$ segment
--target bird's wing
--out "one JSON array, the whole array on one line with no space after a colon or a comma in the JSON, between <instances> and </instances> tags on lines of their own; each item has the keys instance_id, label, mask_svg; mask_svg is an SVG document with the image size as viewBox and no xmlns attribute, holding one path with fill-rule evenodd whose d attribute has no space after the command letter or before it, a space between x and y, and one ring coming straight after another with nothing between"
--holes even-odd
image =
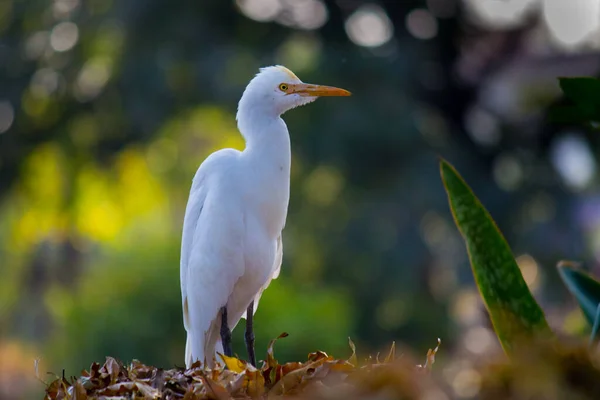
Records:
<instances>
[{"instance_id":1,"label":"bird's wing","mask_svg":"<svg viewBox=\"0 0 600 400\"><path fill-rule=\"evenodd\" d=\"M274 272L272 276L272 279L277 279L280 273L282 263L283 251L282 237L281 234L280 234L277 240L276 253L274 267Z\"/></svg>"},{"instance_id":2,"label":"bird's wing","mask_svg":"<svg viewBox=\"0 0 600 400\"><path fill-rule=\"evenodd\" d=\"M229 177L225 174L237 163L237 155L234 150L222 150L211 155L200 167L194 179L184 221L180 272L184 321L184 325L188 334L188 342L186 346L186 363L192 359L205 357L210 360L213 355L205 352L213 352L218 336L219 310L226 305L236 283L245 271L243 259L244 249L245 220L238 202L240 196L231 195L234 188L230 183L225 190Z\"/></svg>"},{"instance_id":3,"label":"bird's wing","mask_svg":"<svg viewBox=\"0 0 600 400\"><path fill-rule=\"evenodd\" d=\"M188 297L187 293L188 273L188 265L193 244L195 231L202 212L207 190L204 184L205 178L205 172L201 166L198 170L193 180L189 198L186 209L183 226L182 239L180 269L180 280L182 299L182 303L184 326L187 332L190 328L189 317Z\"/></svg>"},{"instance_id":4,"label":"bird's wing","mask_svg":"<svg viewBox=\"0 0 600 400\"><path fill-rule=\"evenodd\" d=\"M277 239L276 246L276 250L274 263L273 268L273 273L271 277L267 283L261 289L254 299L254 303L253 314L255 314L258 308L258 305L263 292L269 285L273 279L277 279L280 273L282 263L283 251L283 246L281 233ZM242 318L246 319L248 314L244 311Z\"/></svg>"}]
</instances>

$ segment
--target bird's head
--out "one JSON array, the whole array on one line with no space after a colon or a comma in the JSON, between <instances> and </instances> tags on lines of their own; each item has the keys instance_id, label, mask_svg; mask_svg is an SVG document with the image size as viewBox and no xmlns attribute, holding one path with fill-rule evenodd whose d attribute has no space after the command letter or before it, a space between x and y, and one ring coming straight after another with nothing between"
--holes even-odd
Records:
<instances>
[{"instance_id":1,"label":"bird's head","mask_svg":"<svg viewBox=\"0 0 600 400\"><path fill-rule=\"evenodd\" d=\"M254 111L260 110L267 113L272 113L276 115L280 115L293 108L307 104L316 100L317 98L327 96L350 96L351 93L343 89L327 86L303 83L294 73L285 67L277 65L269 67L261 68L259 73L254 77L245 90L239 105L239 109L250 109Z\"/></svg>"}]
</instances>

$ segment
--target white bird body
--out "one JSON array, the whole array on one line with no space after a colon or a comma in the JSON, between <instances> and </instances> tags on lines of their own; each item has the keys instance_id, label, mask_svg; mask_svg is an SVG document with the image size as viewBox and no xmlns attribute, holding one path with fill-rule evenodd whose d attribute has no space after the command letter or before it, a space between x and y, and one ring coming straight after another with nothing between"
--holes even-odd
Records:
<instances>
[{"instance_id":1,"label":"white bird body","mask_svg":"<svg viewBox=\"0 0 600 400\"><path fill-rule=\"evenodd\" d=\"M196 359L211 365L216 351L223 352L220 333L222 307L227 307L227 325L233 330L253 300L256 310L260 296L272 280L279 275L283 253L281 233L285 225L290 191L291 148L288 130L280 115L288 109L313 101L318 97L282 91L290 86L326 90L333 92L333 88L305 85L287 68L277 66L263 69L249 84L239 104L237 118L240 131L246 140L246 148L242 151L224 149L211 154L201 165L194 177L184 219L180 272L184 326L187 332L185 360L188 369Z\"/></svg>"}]
</instances>

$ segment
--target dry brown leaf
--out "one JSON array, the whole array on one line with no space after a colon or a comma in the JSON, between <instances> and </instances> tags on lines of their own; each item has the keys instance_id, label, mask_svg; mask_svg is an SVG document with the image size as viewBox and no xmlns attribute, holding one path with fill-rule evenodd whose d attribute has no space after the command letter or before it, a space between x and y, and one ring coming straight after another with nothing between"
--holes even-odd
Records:
<instances>
[{"instance_id":1,"label":"dry brown leaf","mask_svg":"<svg viewBox=\"0 0 600 400\"><path fill-rule=\"evenodd\" d=\"M356 368L346 360L338 360L330 364L330 368L332 371L341 372L350 372L352 371Z\"/></svg>"},{"instance_id":2,"label":"dry brown leaf","mask_svg":"<svg viewBox=\"0 0 600 400\"><path fill-rule=\"evenodd\" d=\"M389 363L394 361L395 359L395 341L393 341L389 352L384 361L384 363Z\"/></svg>"},{"instance_id":3,"label":"dry brown leaf","mask_svg":"<svg viewBox=\"0 0 600 400\"><path fill-rule=\"evenodd\" d=\"M145 397L147 399L156 399L160 398L160 392L156 389L146 383L137 381L135 384L137 387L138 391L142 393Z\"/></svg>"},{"instance_id":4,"label":"dry brown leaf","mask_svg":"<svg viewBox=\"0 0 600 400\"><path fill-rule=\"evenodd\" d=\"M118 362L112 357L106 357L106 361L103 367L106 371L110 377L110 381L111 383L115 383L120 373L120 366Z\"/></svg>"},{"instance_id":5,"label":"dry brown leaf","mask_svg":"<svg viewBox=\"0 0 600 400\"><path fill-rule=\"evenodd\" d=\"M295 370L284 376L273 386L269 392L269 398L280 395L291 394L299 389L305 381L313 375L317 367L318 367L327 361L327 358L321 357L319 360L311 362L299 369Z\"/></svg>"},{"instance_id":6,"label":"dry brown leaf","mask_svg":"<svg viewBox=\"0 0 600 400\"><path fill-rule=\"evenodd\" d=\"M235 397L241 393L246 388L247 384L247 378L246 374L236 374L237 376L232 377L227 380L226 378L227 383L224 387L227 389L231 396ZM264 377L263 380L264 383Z\"/></svg>"},{"instance_id":7,"label":"dry brown leaf","mask_svg":"<svg viewBox=\"0 0 600 400\"><path fill-rule=\"evenodd\" d=\"M420 364L418 368L430 372L435 361L435 356L437 353L441 344L441 339L439 338L437 339L438 343L437 346L433 349L429 349L427 353L426 360L425 364L421 366Z\"/></svg>"},{"instance_id":8,"label":"dry brown leaf","mask_svg":"<svg viewBox=\"0 0 600 400\"><path fill-rule=\"evenodd\" d=\"M183 400L195 400L200 399L196 395L192 386L190 386L183 397Z\"/></svg>"},{"instance_id":9,"label":"dry brown leaf","mask_svg":"<svg viewBox=\"0 0 600 400\"><path fill-rule=\"evenodd\" d=\"M100 369L101 367L99 363L94 362L91 366L89 375L91 379L99 379L100 377Z\"/></svg>"},{"instance_id":10,"label":"dry brown leaf","mask_svg":"<svg viewBox=\"0 0 600 400\"><path fill-rule=\"evenodd\" d=\"M64 399L67 395L69 384L64 378L59 378L54 381L50 383L46 389L47 398L59 400Z\"/></svg>"},{"instance_id":11,"label":"dry brown leaf","mask_svg":"<svg viewBox=\"0 0 600 400\"><path fill-rule=\"evenodd\" d=\"M267 349L267 366L272 368L276 366L277 365L277 361L274 356L274 345L277 340L289 336L289 334L285 332L281 334L276 338L270 341L270 342Z\"/></svg>"},{"instance_id":12,"label":"dry brown leaf","mask_svg":"<svg viewBox=\"0 0 600 400\"><path fill-rule=\"evenodd\" d=\"M308 356L308 360L312 362L322 360L320 359L332 360L333 358L331 357L326 353L322 351L315 351L317 352L310 353Z\"/></svg>"},{"instance_id":13,"label":"dry brown leaf","mask_svg":"<svg viewBox=\"0 0 600 400\"><path fill-rule=\"evenodd\" d=\"M259 398L263 396L266 390L265 387L265 380L261 372L257 370L253 371L246 370L246 390L248 395L253 398Z\"/></svg>"},{"instance_id":14,"label":"dry brown leaf","mask_svg":"<svg viewBox=\"0 0 600 400\"><path fill-rule=\"evenodd\" d=\"M217 363L213 369L207 369L198 362L188 369L178 368L167 370L145 365L135 359L126 367L113 357L107 357L103 366L93 362L88 371L82 371L81 376L69 382L63 378L58 378L46 387L46 400L64 400L69 399L84 400L108 397L128 399L201 400L263 399L303 395L310 399L326 399L325 394L337 394L337 399L346 399L344 393L351 393L350 387L367 393L388 388L395 391L405 387L418 388L417 379L430 379L430 374L415 374L415 368L409 365L401 370L395 362L395 343L393 343L385 360L381 363L372 358L363 366L359 368L354 343L349 339L352 355L348 360L339 360L320 350L307 355L307 361L280 364L275 357L273 348L277 339L287 337L285 333L270 342L265 363L258 369L238 358L220 355L224 364ZM430 370L440 343L435 349L428 351L426 365L417 370Z\"/></svg>"},{"instance_id":15,"label":"dry brown leaf","mask_svg":"<svg viewBox=\"0 0 600 400\"><path fill-rule=\"evenodd\" d=\"M352 354L348 360L348 362L354 366L354 367L358 367L358 361L356 353L356 349L355 345L351 339L352 338L348 337L349 345L352 351Z\"/></svg>"},{"instance_id":16,"label":"dry brown leaf","mask_svg":"<svg viewBox=\"0 0 600 400\"><path fill-rule=\"evenodd\" d=\"M106 387L98 391L99 394L104 395L116 395L118 394L135 392L137 391L137 387L135 382L122 382L106 386Z\"/></svg>"},{"instance_id":17,"label":"dry brown leaf","mask_svg":"<svg viewBox=\"0 0 600 400\"><path fill-rule=\"evenodd\" d=\"M212 397L208 397L218 400L230 400L231 397L228 391L220 384L207 377L203 372L200 376L202 381L207 389L207 393Z\"/></svg>"},{"instance_id":18,"label":"dry brown leaf","mask_svg":"<svg viewBox=\"0 0 600 400\"><path fill-rule=\"evenodd\" d=\"M295 370L303 367L305 363L295 362L290 362L281 366L281 371L282 375L285 375Z\"/></svg>"},{"instance_id":19,"label":"dry brown leaf","mask_svg":"<svg viewBox=\"0 0 600 400\"><path fill-rule=\"evenodd\" d=\"M73 400L87 400L87 392L82 383L79 379L78 379L73 387Z\"/></svg>"}]
</instances>

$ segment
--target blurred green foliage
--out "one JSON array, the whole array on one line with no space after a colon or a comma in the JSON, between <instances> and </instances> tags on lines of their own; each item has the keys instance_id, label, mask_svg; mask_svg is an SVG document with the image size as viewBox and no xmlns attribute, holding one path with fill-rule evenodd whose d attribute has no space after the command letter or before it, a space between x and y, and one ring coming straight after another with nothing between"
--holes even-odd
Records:
<instances>
[{"instance_id":1,"label":"blurred green foliage","mask_svg":"<svg viewBox=\"0 0 600 400\"><path fill-rule=\"evenodd\" d=\"M555 96L553 82L512 85L516 112L492 112L481 98L492 75L513 60L511 43L520 41L517 33L487 35L465 23L465 12L454 2L436 21L437 36L421 41L407 34L407 14L415 9L435 8L432 1L380 2L394 29L393 39L378 48L360 47L347 38L347 17L368 1L323 1L328 20L320 29L302 29L289 23L256 21L240 11L240 1L90 0L0 0L0 281L0 360L13 362L9 371L0 362L0 377L14 370L29 375L33 357L41 358L39 370L72 373L107 355L166 367L183 363L184 332L181 317L178 276L181 226L191 180L197 167L210 152L223 147L243 148L235 123L235 106L247 82L262 66L281 62L306 81L341 86L356 94L342 104L325 100L286 114L293 147L292 188L281 277L265 292L255 318L258 350L284 330L291 335L277 344L281 360L303 359L307 352L321 349L343 358L349 335L366 355L393 341L409 343L420 352L441 336L449 356L454 348L460 356L498 350L476 292L459 233L453 228L434 158L439 153L452 160L490 210L516 253L518 262L536 296L561 316L553 322L571 333L585 332L585 319L573 303L566 307L554 266L557 259L579 257L593 261L598 247L598 229L577 223L586 203L595 201L593 193L565 188L551 163L551 143L561 135L534 118L524 122L518 118L523 94L536 93L535 105L550 103ZM460 39L465 36L508 44L479 55L489 45L482 40L470 54ZM500 138L495 145L481 145L473 134L490 132ZM458 71L474 67L464 60L476 60L475 79L457 78ZM236 352L243 354L240 328L234 332ZM478 109L474 133L467 112ZM449 382L459 382L458 375L449 373Z\"/></svg>"}]
</instances>

